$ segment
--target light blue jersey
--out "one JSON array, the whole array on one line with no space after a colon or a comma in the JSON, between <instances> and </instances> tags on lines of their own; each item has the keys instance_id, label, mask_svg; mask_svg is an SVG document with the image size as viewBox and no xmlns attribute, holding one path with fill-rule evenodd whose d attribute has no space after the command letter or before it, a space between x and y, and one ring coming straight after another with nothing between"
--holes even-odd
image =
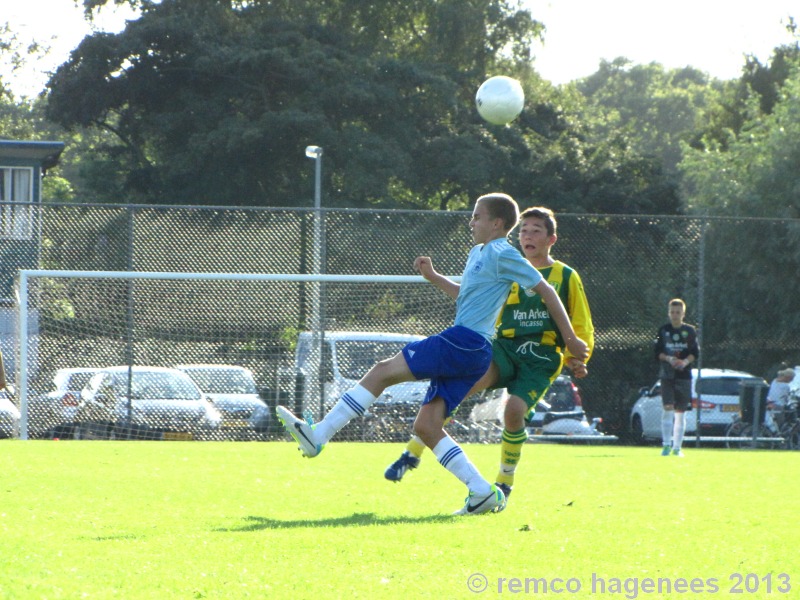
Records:
<instances>
[{"instance_id":1,"label":"light blue jersey","mask_svg":"<svg viewBox=\"0 0 800 600\"><path fill-rule=\"evenodd\" d=\"M532 288L542 280L541 274L504 238L498 238L487 243L473 247L469 254L462 277L457 302L455 325L470 328L490 340L494 335L497 316L507 298L511 284L517 282L524 289Z\"/></svg>"}]
</instances>

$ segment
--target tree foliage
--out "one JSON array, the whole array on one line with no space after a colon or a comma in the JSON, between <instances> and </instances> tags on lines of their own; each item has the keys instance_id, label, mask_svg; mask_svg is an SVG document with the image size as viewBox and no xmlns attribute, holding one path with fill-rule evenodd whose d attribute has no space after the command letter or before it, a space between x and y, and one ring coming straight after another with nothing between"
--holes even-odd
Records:
<instances>
[{"instance_id":1,"label":"tree foliage","mask_svg":"<svg viewBox=\"0 0 800 600\"><path fill-rule=\"evenodd\" d=\"M707 75L691 67L666 71L661 64L635 65L626 59L619 58L611 62L603 61L596 73L578 83L578 89L586 96L589 109L585 117L595 123L594 133L602 139L612 135L624 135L638 153L657 159L668 174L675 175L681 156L681 143L691 140L701 124L708 106L713 103L721 85L710 80Z\"/></svg>"},{"instance_id":2,"label":"tree foliage","mask_svg":"<svg viewBox=\"0 0 800 600\"><path fill-rule=\"evenodd\" d=\"M709 268L722 275L721 284L708 291L709 306L713 307L714 319L708 325L712 334L727 332L733 337L750 337L755 344L766 343L779 348L781 343L795 338L800 319L797 309L797 299L800 295L800 281L795 275L800 259L800 178L797 167L800 162L800 68L794 67L783 84L770 114L764 114L758 96L752 96L749 105L749 117L744 123L738 136L731 139L726 148L688 149L681 165L693 211L706 214L740 216L741 223L715 223L708 232L706 244ZM779 332L778 339L762 340L763 332L773 330L775 315L780 315L785 328ZM763 218L790 219L785 221L764 221ZM740 235L745 224L751 235ZM732 348L731 353L741 352L741 348Z\"/></svg>"},{"instance_id":3,"label":"tree foliage","mask_svg":"<svg viewBox=\"0 0 800 600\"><path fill-rule=\"evenodd\" d=\"M542 36L542 25L505 0L416 0L404 3L351 0L240 2L216 0L165 0L161 2L133 2L143 15L118 34L95 34L85 39L49 81L49 116L66 128L99 127L113 136L113 143L96 147L86 181L88 193L128 202L297 206L310 204L313 170L302 149L311 144L324 147L323 191L325 206L462 209L487 190L504 189L527 203L546 203L561 210L631 212L674 211L678 205L675 190L665 183L659 163L643 156L624 137L596 135L578 119L582 99L573 90L556 90L531 70L531 45ZM474 111L474 91L486 76L498 72L514 74L523 81L529 101L522 117L510 127L488 126ZM85 0L89 11L108 2Z\"/></svg>"},{"instance_id":4,"label":"tree foliage","mask_svg":"<svg viewBox=\"0 0 800 600\"><path fill-rule=\"evenodd\" d=\"M456 199L486 185L492 148L463 133L480 129L467 95L495 60L494 52L510 50L510 56L526 56L541 27L525 13L514 13L504 2L493 0L464 4L423 0L411 3L379 2L367 4L351 1L234 3L215 0L166 0L158 4L142 4L143 14L120 34L96 34L86 38L50 81L49 116L66 127L96 126L114 133L120 142L104 152L120 169L101 174L106 181L115 181L120 195L147 202L294 205L299 190L307 189L309 165L302 148L311 143L325 148L326 200L331 205L368 206L393 195L397 204L421 205L417 198L436 198L444 178L428 175L451 161L445 150L462 156L454 193Z\"/></svg>"},{"instance_id":5,"label":"tree foliage","mask_svg":"<svg viewBox=\"0 0 800 600\"><path fill-rule=\"evenodd\" d=\"M787 79L783 82L780 93L769 114L764 114L759 96L753 96L748 105L747 117L738 136L732 136L727 145L701 149L685 149L685 156L681 164L688 195L691 199L691 207L698 212L736 216L754 216L784 218L800 218L800 181L797 170L800 159L800 60Z\"/></svg>"}]
</instances>

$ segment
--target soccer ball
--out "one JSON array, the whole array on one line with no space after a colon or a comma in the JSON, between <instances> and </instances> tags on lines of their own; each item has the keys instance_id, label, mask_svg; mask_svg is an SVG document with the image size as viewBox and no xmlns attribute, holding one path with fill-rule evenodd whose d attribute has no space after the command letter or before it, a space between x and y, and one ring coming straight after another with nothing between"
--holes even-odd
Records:
<instances>
[{"instance_id":1,"label":"soccer ball","mask_svg":"<svg viewBox=\"0 0 800 600\"><path fill-rule=\"evenodd\" d=\"M524 92L518 80L505 76L495 76L486 80L478 89L475 100L478 113L483 119L492 124L502 125L512 122L521 112L524 105Z\"/></svg>"}]
</instances>

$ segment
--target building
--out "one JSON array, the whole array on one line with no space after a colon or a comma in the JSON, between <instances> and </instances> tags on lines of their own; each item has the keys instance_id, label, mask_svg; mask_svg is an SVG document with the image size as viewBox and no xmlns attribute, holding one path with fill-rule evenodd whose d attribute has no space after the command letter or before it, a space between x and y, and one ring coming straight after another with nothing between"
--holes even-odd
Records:
<instances>
[{"instance_id":1,"label":"building","mask_svg":"<svg viewBox=\"0 0 800 600\"><path fill-rule=\"evenodd\" d=\"M0 140L0 348L3 354L7 376L15 371L15 343L14 278L19 269L38 268L41 245L40 213L42 178L48 170L57 165L64 146L64 142ZM30 322L32 329L36 330L36 320L34 315Z\"/></svg>"}]
</instances>

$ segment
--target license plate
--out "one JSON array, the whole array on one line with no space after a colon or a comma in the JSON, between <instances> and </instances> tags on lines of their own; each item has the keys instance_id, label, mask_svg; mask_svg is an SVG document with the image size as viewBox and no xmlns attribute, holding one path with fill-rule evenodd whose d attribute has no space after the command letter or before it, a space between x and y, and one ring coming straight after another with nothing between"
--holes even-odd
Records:
<instances>
[{"instance_id":1,"label":"license plate","mask_svg":"<svg viewBox=\"0 0 800 600\"><path fill-rule=\"evenodd\" d=\"M725 404L721 405L721 412L739 412L739 405L737 404Z\"/></svg>"},{"instance_id":2,"label":"license plate","mask_svg":"<svg viewBox=\"0 0 800 600\"><path fill-rule=\"evenodd\" d=\"M186 432L163 432L163 440L168 441L192 441L193 437L192 433Z\"/></svg>"}]
</instances>

